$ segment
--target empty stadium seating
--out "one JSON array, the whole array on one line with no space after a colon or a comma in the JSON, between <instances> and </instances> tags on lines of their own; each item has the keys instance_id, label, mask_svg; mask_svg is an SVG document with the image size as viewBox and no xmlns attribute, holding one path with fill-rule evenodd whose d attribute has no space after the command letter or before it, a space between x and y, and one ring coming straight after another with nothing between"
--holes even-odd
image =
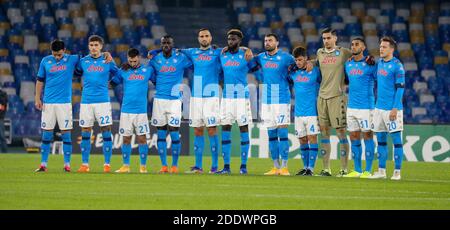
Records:
<instances>
[{"instance_id":1,"label":"empty stadium seating","mask_svg":"<svg viewBox=\"0 0 450 230\"><path fill-rule=\"evenodd\" d=\"M449 100L450 70L449 66L450 44L450 3L442 1L371 1L279 0L232 0L229 10L244 33L244 45L253 49L254 53L263 52L263 36L271 31L279 35L281 49L288 51L299 45L305 46L309 55L314 59L317 49L322 46L320 30L325 27L331 27L337 30L339 38L338 44L349 48L351 38L355 36L364 36L367 42L368 54L378 56L378 39L384 35L392 35L398 42L398 50L396 54L404 64L406 72L406 86L404 98L406 123L450 123L450 104ZM166 34L166 29L162 20L155 0L44 0L32 1L20 0L16 1L0 0L0 85L9 96L9 109L6 115L13 120L13 136L40 135L40 130L26 127L39 127L40 113L34 109L34 85L40 62L43 57L50 54L50 42L56 38L63 39L70 53L87 55L87 39L89 35L96 34L103 36L106 42L105 49L111 52L117 64L126 61L126 52L129 47L136 47L144 54L158 45L158 38ZM79 79L73 79L73 117L78 118L81 96L81 85ZM123 89L119 87L110 92L114 118L118 119ZM149 99L154 93L154 89L150 88ZM182 40L177 43L182 46Z\"/></svg>"}]
</instances>

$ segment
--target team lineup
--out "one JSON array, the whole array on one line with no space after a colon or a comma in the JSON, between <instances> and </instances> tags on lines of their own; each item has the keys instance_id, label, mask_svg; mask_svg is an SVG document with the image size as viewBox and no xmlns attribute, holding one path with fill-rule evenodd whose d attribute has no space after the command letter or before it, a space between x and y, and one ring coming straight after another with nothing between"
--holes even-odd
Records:
<instances>
[{"instance_id":1,"label":"team lineup","mask_svg":"<svg viewBox=\"0 0 450 230\"><path fill-rule=\"evenodd\" d=\"M103 136L104 172L111 172L112 140L111 127L113 122L108 88L122 84L124 90L120 118L119 133L124 139L121 147L123 164L115 173L130 173L131 135L136 134L140 162L139 173L147 173L147 158L149 149L146 138L150 131L150 124L157 129L157 147L162 166L158 173L179 173L178 162L181 149L180 128L182 117L182 86L184 72L188 69L193 69L189 115L189 124L194 130L194 164L187 173L203 173L204 132L206 128L209 139L212 161L209 174L231 174L231 148L232 144L231 129L236 122L240 132L240 174L247 174L247 164L250 148L249 125L257 114L252 114L250 94L247 79L248 73L253 73L260 84L261 105L259 111L262 124L267 130L269 151L274 166L264 174L289 176L288 163L289 146L288 127L291 123L291 88L294 95L294 115L295 135L300 139L300 151L303 167L295 175L312 176L319 152L323 158L323 168L317 175L332 176L330 165L331 146L330 141L331 129L335 129L339 140L341 169L335 176L380 179L386 179L386 163L388 156L387 135L391 137L394 147L394 171L391 180L400 180L403 154L402 134L403 128L403 112L402 101L405 79L403 64L394 55L397 43L390 37L381 37L379 45L380 57L377 61L371 56L365 54L366 47L365 40L360 37L352 38L350 49L338 46L336 31L327 27L321 33L324 47L318 50L315 60L308 57L305 47L295 47L290 55L278 48L278 35L268 33L264 38L264 52L254 55L250 49L240 46L244 35L239 29L230 29L227 34L227 46L223 48L212 47L212 37L209 29L199 29L198 34L199 48L176 49L174 40L170 35L162 36L160 49L147 52L148 64L141 60L142 55L136 48L130 48L127 53L127 62L118 67L109 52L102 52L104 41L100 36L94 35L88 38L89 55L83 57L67 54L64 42L56 40L51 43L51 54L42 59L37 76L35 102L36 108L42 111L42 123L41 163L36 172L46 172L54 130L57 123L62 133L64 164L64 171L71 172L70 162L72 151L72 77L81 78L82 92L79 123L82 139L80 144L82 163L77 172L89 173L92 128L96 120ZM150 122L147 112L149 81L156 87ZM376 137L379 164L377 170L371 173L375 150L374 132ZM166 138L170 134L172 162L169 166L167 159L167 143ZM348 172L348 156L351 151L355 169ZM223 157L223 168L219 169L219 151ZM221 126L221 146L217 126ZM366 165L362 168L362 153L365 157ZM347 130L350 136L350 147L347 138Z\"/></svg>"}]
</instances>

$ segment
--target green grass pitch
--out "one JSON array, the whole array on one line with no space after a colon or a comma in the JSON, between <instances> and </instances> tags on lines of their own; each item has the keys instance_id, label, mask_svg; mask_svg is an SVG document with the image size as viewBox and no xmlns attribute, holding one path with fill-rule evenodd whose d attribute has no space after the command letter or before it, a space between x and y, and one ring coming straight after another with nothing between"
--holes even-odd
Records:
<instances>
[{"instance_id":1,"label":"green grass pitch","mask_svg":"<svg viewBox=\"0 0 450 230\"><path fill-rule=\"evenodd\" d=\"M50 155L49 168L48 173L34 173L34 169L38 166L40 158L39 154L0 154L0 209L174 209L178 210L197 209L215 209L219 210L238 209L294 209L450 209L450 164L444 163L403 162L402 181L380 180L369 180L346 178L301 177L263 176L262 174L272 166L271 160L250 158L248 163L249 175L243 176L239 175L239 158L232 158L232 175L191 175L182 173L175 175L160 175L156 173L160 167L159 156L149 156L149 174L138 174L138 156L132 156L132 174L103 174L102 169L103 155L91 155L91 172L87 174L71 173L62 173L62 155ZM193 165L194 160L193 156L181 156L180 161L180 171L183 172ZM291 159L289 163L291 175L296 173L301 164L299 159ZM80 154L75 154L72 158L72 170L76 171L81 161ZM112 159L112 170L120 168L121 162L120 155L114 155ZM332 161L333 173L339 170L339 161ZM392 175L393 162L388 162L388 178ZM205 169L210 167L210 156L204 158ZM318 159L316 171L321 170L321 160Z\"/></svg>"}]
</instances>

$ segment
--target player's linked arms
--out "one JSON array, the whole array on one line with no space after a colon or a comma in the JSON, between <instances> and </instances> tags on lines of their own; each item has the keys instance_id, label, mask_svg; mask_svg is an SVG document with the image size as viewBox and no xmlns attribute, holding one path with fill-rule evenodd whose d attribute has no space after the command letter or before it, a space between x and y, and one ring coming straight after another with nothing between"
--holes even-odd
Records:
<instances>
[{"instance_id":1,"label":"player's linked arms","mask_svg":"<svg viewBox=\"0 0 450 230\"><path fill-rule=\"evenodd\" d=\"M154 50L150 50L147 55L147 58L150 60L152 60L154 56L155 56L163 50L160 49L152 49ZM178 53L178 48L177 51Z\"/></svg>"},{"instance_id":2,"label":"player's linked arms","mask_svg":"<svg viewBox=\"0 0 450 230\"><path fill-rule=\"evenodd\" d=\"M308 60L306 66L306 72L310 72L312 71L314 67L314 63L317 61L314 60Z\"/></svg>"},{"instance_id":3,"label":"player's linked arms","mask_svg":"<svg viewBox=\"0 0 450 230\"><path fill-rule=\"evenodd\" d=\"M103 54L105 58L105 63L109 63L113 61L113 58L110 52L103 52Z\"/></svg>"},{"instance_id":4,"label":"player's linked arms","mask_svg":"<svg viewBox=\"0 0 450 230\"><path fill-rule=\"evenodd\" d=\"M370 55L366 57L365 61L367 64L371 66L375 65L375 60L374 56Z\"/></svg>"}]
</instances>

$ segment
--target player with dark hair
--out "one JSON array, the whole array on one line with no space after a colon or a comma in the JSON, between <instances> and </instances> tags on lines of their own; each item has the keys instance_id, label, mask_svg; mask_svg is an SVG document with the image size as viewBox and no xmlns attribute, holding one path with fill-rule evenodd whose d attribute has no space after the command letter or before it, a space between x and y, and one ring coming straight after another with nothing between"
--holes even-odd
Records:
<instances>
[{"instance_id":1,"label":"player with dark hair","mask_svg":"<svg viewBox=\"0 0 450 230\"><path fill-rule=\"evenodd\" d=\"M320 132L317 114L317 96L321 78L319 68L315 67L310 71L306 71L307 61L308 59L306 49L303 47L296 47L293 51L293 55L295 59L295 64L292 65L290 69L289 78L288 78L293 85L295 94L295 133L300 141L300 146L301 156L303 163L303 168L295 175L312 176L314 169L318 151L317 137Z\"/></svg>"},{"instance_id":2,"label":"player with dark hair","mask_svg":"<svg viewBox=\"0 0 450 230\"><path fill-rule=\"evenodd\" d=\"M294 57L278 48L279 43L277 34L266 34L264 40L265 52L259 54L255 57L255 61L261 69L261 80L263 84L262 93L261 118L263 122L263 126L268 129L269 143L269 149L274 163L274 167L264 175L290 175L287 164L289 155L288 128L287 128L290 123L290 95L288 77L288 70L290 65L295 64ZM280 166L280 155L282 160Z\"/></svg>"},{"instance_id":3,"label":"player with dark hair","mask_svg":"<svg viewBox=\"0 0 450 230\"><path fill-rule=\"evenodd\" d=\"M347 125L346 117L347 105L347 97L345 93L345 76L344 67L345 63L352 55L350 50L343 47L337 46L337 35L336 30L329 28L325 28L321 33L324 47L319 49L317 52L316 66L319 66L322 78L320 86L317 108L318 108L319 123L321 131L321 148L320 152L323 157L323 169L320 174L322 176L331 176L330 159L331 150L330 139L330 127L334 128L339 139L340 149L341 169L337 175L339 177L348 174L347 170L349 147L345 129ZM365 61L370 65L374 65L373 57L369 56Z\"/></svg>"},{"instance_id":4,"label":"player with dark hair","mask_svg":"<svg viewBox=\"0 0 450 230\"><path fill-rule=\"evenodd\" d=\"M239 48L243 38L242 32L237 29L232 29L227 32L227 51L221 54L220 60L223 71L224 77L223 85L224 83L223 96L221 106L222 143L222 153L224 160L224 168L216 173L221 174L231 174L230 166L231 146L231 130L232 126L236 121L240 130L241 144L240 153L241 159L240 174L247 174L247 161L249 152L250 142L248 124L252 122L252 118L249 97L249 92L247 80L247 73L256 66L255 62L245 58L246 51Z\"/></svg>"},{"instance_id":5,"label":"player with dark hair","mask_svg":"<svg viewBox=\"0 0 450 230\"><path fill-rule=\"evenodd\" d=\"M138 49L132 48L127 51L127 63L124 63L118 74L111 80L110 85L115 86L122 83L124 88L123 102L121 108L119 134L123 136L122 152L123 160L123 166L114 172L121 173L126 173L130 172L130 156L132 151L131 142L132 136L135 131L137 136L138 148L140 159L140 164L139 173L147 173L147 169L146 165L148 153L148 147L146 137L146 135L150 133L150 130L147 113L148 95L148 81L155 81L154 76L154 71L152 67L141 65L141 59Z\"/></svg>"},{"instance_id":6,"label":"player with dark hair","mask_svg":"<svg viewBox=\"0 0 450 230\"><path fill-rule=\"evenodd\" d=\"M108 89L108 82L119 70L114 61L108 63L105 56L101 52L103 48L103 39L97 35L91 35L88 40L89 55L82 58L78 64L76 72L82 76L82 96L80 108L80 126L82 129L82 140L80 145L82 154L82 164L77 172L85 173L90 171L89 164L89 158L91 147L91 132L96 120L99 125L102 133L103 143L104 164L103 171L108 174L111 170L110 162L112 154L112 136L111 132L112 120L111 104Z\"/></svg>"},{"instance_id":7,"label":"player with dark hair","mask_svg":"<svg viewBox=\"0 0 450 230\"><path fill-rule=\"evenodd\" d=\"M47 164L50 151L50 146L53 139L53 130L57 122L62 134L64 161L64 172L70 172L70 162L72 150L71 129L72 131L72 78L77 64L79 60L79 56L66 54L65 43L60 40L54 40L51 44L51 50L52 54L43 58L41 62L37 76L36 86L35 103L36 108L42 111L41 125L42 133L41 156L41 165L35 172L43 172L47 171ZM41 95L45 85L43 98L41 101Z\"/></svg>"},{"instance_id":8,"label":"player with dark hair","mask_svg":"<svg viewBox=\"0 0 450 230\"><path fill-rule=\"evenodd\" d=\"M376 72L376 66L368 65L365 61L366 57L364 54L366 47L364 39L360 37L352 38L351 47L352 57L345 64L345 72L349 82L349 96L347 108L347 129L350 133L352 157L354 161L354 171L353 171L343 177L354 177L367 178L371 175L372 167L372 163L374 156L374 147L373 134L371 130L372 122L372 115L375 101L374 94L374 84ZM361 135L362 131L365 146L366 168L363 173L362 166L362 158Z\"/></svg>"}]
</instances>

